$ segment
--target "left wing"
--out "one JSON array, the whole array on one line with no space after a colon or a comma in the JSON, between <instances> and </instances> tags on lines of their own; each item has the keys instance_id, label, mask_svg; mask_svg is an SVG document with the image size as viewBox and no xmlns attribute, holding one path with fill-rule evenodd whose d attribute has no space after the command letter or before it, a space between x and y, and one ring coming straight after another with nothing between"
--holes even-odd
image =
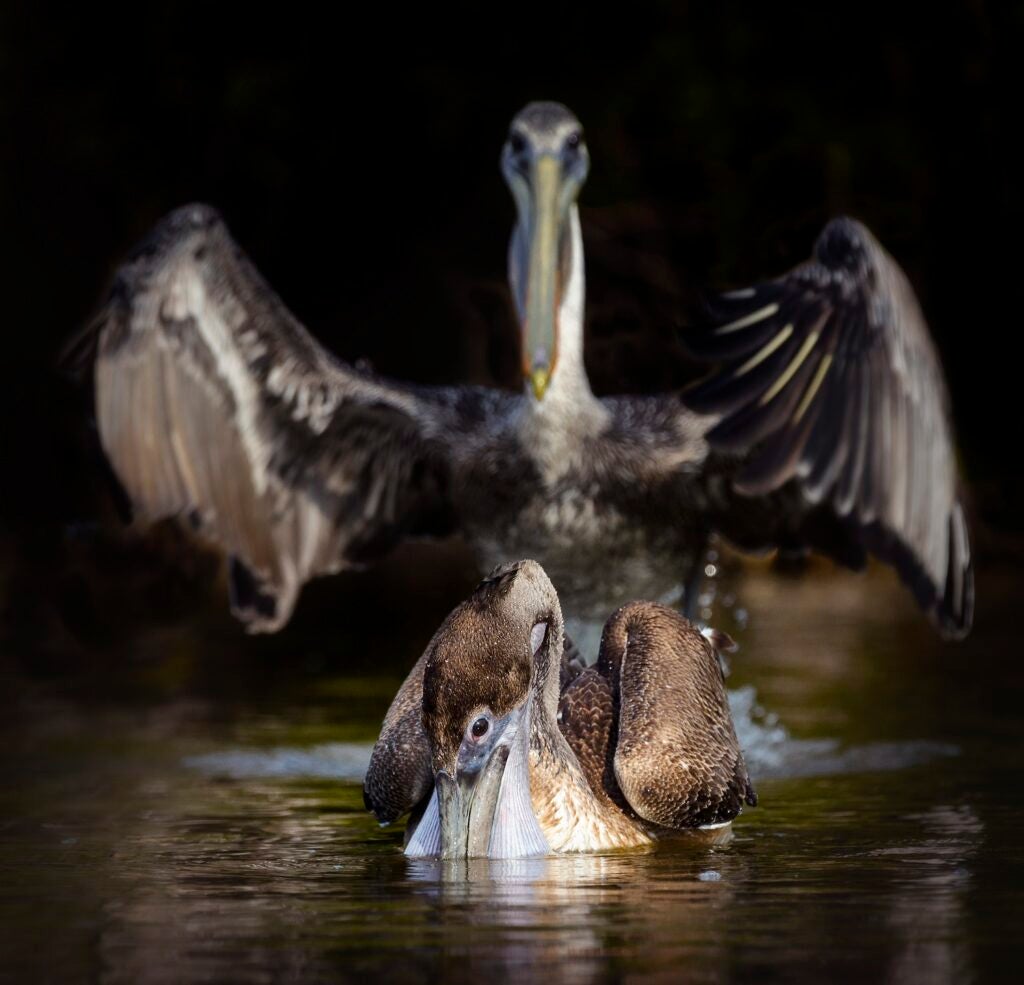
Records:
<instances>
[{"instance_id":1,"label":"left wing","mask_svg":"<svg viewBox=\"0 0 1024 985\"><path fill-rule=\"evenodd\" d=\"M719 416L706 438L714 451L740 458L733 488L745 497L764 497L794 485L803 498L805 523L795 534L826 553L837 553L821 533L840 522L861 552L865 548L896 568L945 636L965 636L973 619L973 566L964 507L961 499L948 397L942 368L915 295L903 271L866 228L850 218L831 220L819 237L812 258L775 281L722 295L712 308L712 326L687 334L686 344L697 357L719 364L713 375L684 393L684 403L699 413Z\"/></svg>"}]
</instances>

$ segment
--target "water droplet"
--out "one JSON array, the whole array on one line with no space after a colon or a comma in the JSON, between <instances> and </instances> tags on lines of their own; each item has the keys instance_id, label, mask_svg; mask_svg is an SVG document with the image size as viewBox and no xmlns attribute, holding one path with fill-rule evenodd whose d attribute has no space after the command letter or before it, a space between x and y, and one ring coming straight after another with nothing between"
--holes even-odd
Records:
<instances>
[{"instance_id":1,"label":"water droplet","mask_svg":"<svg viewBox=\"0 0 1024 985\"><path fill-rule=\"evenodd\" d=\"M711 578L715 577L717 573L717 568L714 564L708 563L705 567L704 572L706 577Z\"/></svg>"},{"instance_id":2,"label":"water droplet","mask_svg":"<svg viewBox=\"0 0 1024 985\"><path fill-rule=\"evenodd\" d=\"M701 881L709 881L716 882L721 880L721 873L715 870L707 870L698 874L698 879Z\"/></svg>"}]
</instances>

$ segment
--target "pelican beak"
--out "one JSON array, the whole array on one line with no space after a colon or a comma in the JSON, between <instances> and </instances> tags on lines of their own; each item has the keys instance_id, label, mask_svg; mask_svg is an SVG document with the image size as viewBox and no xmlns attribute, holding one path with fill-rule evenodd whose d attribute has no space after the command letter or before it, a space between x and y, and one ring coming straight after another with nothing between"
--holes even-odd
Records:
<instances>
[{"instance_id":1,"label":"pelican beak","mask_svg":"<svg viewBox=\"0 0 1024 985\"><path fill-rule=\"evenodd\" d=\"M541 154L531 168L532 212L529 224L528 265L523 333L523 372L537 401L544 398L555 369L558 352L558 310L562 286L561 258L563 234L568 208L568 200L560 162L553 155Z\"/></svg>"},{"instance_id":2,"label":"pelican beak","mask_svg":"<svg viewBox=\"0 0 1024 985\"><path fill-rule=\"evenodd\" d=\"M483 770L476 773L459 772L454 779L442 770L435 778L440 819L441 857L446 859L487 857L503 774L509 751L507 744L497 747Z\"/></svg>"},{"instance_id":3,"label":"pelican beak","mask_svg":"<svg viewBox=\"0 0 1024 985\"><path fill-rule=\"evenodd\" d=\"M454 777L445 770L438 771L435 777L440 837L439 855L444 859L521 857L548 853L548 844L533 813L528 774L529 739L527 729L520 728L526 717L521 707L510 714L494 744L479 761L469 764L463 760L456 769Z\"/></svg>"}]
</instances>

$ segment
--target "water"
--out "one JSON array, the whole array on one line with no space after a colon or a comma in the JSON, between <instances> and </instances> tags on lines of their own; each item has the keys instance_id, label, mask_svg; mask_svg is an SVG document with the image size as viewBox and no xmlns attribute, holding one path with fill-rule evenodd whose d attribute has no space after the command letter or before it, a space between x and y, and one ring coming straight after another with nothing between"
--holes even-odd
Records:
<instances>
[{"instance_id":1,"label":"water","mask_svg":"<svg viewBox=\"0 0 1024 985\"><path fill-rule=\"evenodd\" d=\"M140 637L131 654L90 667L38 666L6 655L0 802L0 979L15 981L189 982L196 981L496 981L530 977L577 982L778 979L957 982L1017 977L1024 871L1024 729L1020 714L1024 678L1013 633L1018 595L1012 574L982 573L978 629L964 645L940 644L885 572L859 578L822 570L797 581L751 569L731 586L750 618L745 630L722 623L743 645L732 658L731 701L762 803L739 818L731 844L711 851L676 842L653 851L495 863L436 863L404 859L399 829L381 829L363 809L358 780L384 710L415 652L392 633L369 672L348 673L344 645L336 659L313 658L303 637L287 661L223 628L213 641L189 625ZM408 630L421 646L423 625Z\"/></svg>"}]
</instances>

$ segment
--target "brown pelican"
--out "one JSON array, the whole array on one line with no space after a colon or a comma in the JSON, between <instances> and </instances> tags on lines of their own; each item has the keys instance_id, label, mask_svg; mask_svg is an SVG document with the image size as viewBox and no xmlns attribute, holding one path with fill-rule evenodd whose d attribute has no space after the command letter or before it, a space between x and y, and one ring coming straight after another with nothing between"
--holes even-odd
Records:
<instances>
[{"instance_id":1,"label":"brown pelican","mask_svg":"<svg viewBox=\"0 0 1024 985\"><path fill-rule=\"evenodd\" d=\"M709 640L673 608L650 602L631 602L615 612L606 624L597 666L577 672L563 658L564 621L554 587L536 561L521 561L499 567L445 620L395 699L373 753L363 790L367 805L383 824L413 810L405 852L411 856L504 857L646 846L673 833L697 832L718 841L743 806L757 803L730 716L718 658Z\"/></svg>"},{"instance_id":2,"label":"brown pelican","mask_svg":"<svg viewBox=\"0 0 1024 985\"><path fill-rule=\"evenodd\" d=\"M825 227L811 260L771 283L723 296L713 326L690 334L692 349L720 364L710 380L689 393L599 398L590 389L583 361L584 265L577 197L590 166L580 123L559 103L533 103L513 118L500 164L517 206L508 259L510 289L522 328L522 394L471 386L430 387L398 383L352 368L325 351L284 307L208 206L190 205L168 216L122 267L93 328L97 419L103 448L142 519L183 515L230 555L232 610L252 630L275 630L287 622L305 580L377 558L407 536L462 532L486 569L511 557L536 556L550 572L570 616L593 619L635 596L672 600L686 587L691 612L708 536L715 531L745 549L817 550L857 568L870 552L896 568L944 635L962 635L972 623L973 575L942 370L912 291L898 266L861 224L842 218Z\"/></svg>"}]
</instances>

